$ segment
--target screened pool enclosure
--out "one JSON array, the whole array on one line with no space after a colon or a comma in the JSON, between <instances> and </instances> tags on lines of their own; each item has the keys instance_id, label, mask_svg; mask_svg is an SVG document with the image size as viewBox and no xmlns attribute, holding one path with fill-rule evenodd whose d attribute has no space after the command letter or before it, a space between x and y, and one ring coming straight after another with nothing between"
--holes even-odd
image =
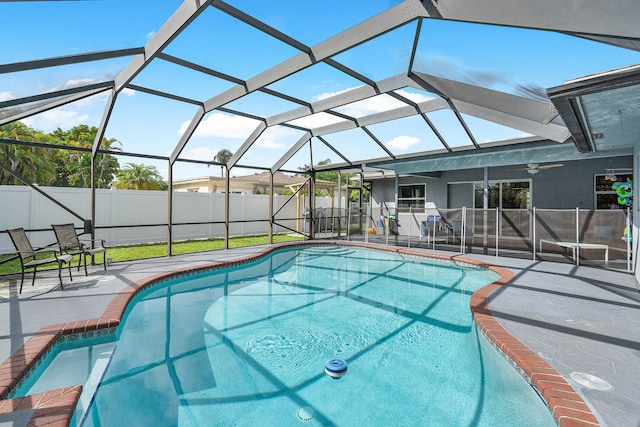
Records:
<instances>
[{"instance_id":1,"label":"screened pool enclosure","mask_svg":"<svg viewBox=\"0 0 640 427\"><path fill-rule=\"evenodd\" d=\"M485 250L515 249L540 253L540 239L571 243L554 249L578 260L586 242L608 246L608 257L629 263L632 240L617 232L633 225L631 211L611 213L612 242L602 243L580 216L606 217L589 206L559 214L529 207L492 208L488 183L479 197L483 205L452 209L445 196L430 188L410 208L397 202L400 177L434 180L443 172L510 166L532 170L530 166L587 159L630 157L636 150L635 126L640 36L634 17L640 15L640 4L631 0L618 1L615 8L595 1L486 0L471 3L452 0L271 2L176 0L123 2L59 1L39 2L15 0L0 2L0 13L7 18L0 31L4 48L0 55L0 165L2 183L24 186L1 185L0 251L12 251L5 229L24 227L43 243L48 240L51 223L74 222L79 229L112 245L163 241L170 256L174 241L192 239L228 238L239 235L262 234L270 244L275 233L292 233L311 238L369 238L382 228L388 242L389 219L394 216L403 229L391 235L402 244L430 244L434 249L446 241L462 252L472 238ZM153 165L168 184L168 190L153 193L103 188L98 177L105 154L124 162ZM84 157L89 164L84 190L71 185L39 185L25 173L29 155L45 159L52 150L66 152L71 162ZM175 181L217 175L225 178L224 188L196 195L174 191ZM262 194L233 194L233 178L265 172L271 177ZM395 203L378 203L372 196L368 174L381 174L395 182ZM98 128L92 140L64 141L56 138L56 131L82 125ZM300 175L301 185L275 197L273 174ZM25 135L7 128L19 122L38 132ZM559 220L561 232L540 229L543 216L546 224ZM330 177L331 191L319 192L315 182ZM233 154L224 162L215 159L222 149Z\"/></svg>"}]
</instances>

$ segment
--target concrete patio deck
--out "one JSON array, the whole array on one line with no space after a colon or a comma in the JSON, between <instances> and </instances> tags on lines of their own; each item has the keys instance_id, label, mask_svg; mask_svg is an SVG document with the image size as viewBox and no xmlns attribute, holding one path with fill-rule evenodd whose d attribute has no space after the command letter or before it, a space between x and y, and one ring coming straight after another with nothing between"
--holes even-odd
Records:
<instances>
[{"instance_id":1,"label":"concrete patio deck","mask_svg":"<svg viewBox=\"0 0 640 427\"><path fill-rule=\"evenodd\" d=\"M458 257L478 260L507 268L516 275L513 281L491 295L489 307L502 326L545 360L572 385L590 407L603 426L616 427L640 427L640 295L635 278L628 273L564 264L466 254ZM105 273L101 268L93 267L88 277L75 272L72 284L65 277L64 290L60 290L55 272L40 273L35 287L27 283L21 295L17 294L19 279L0 278L0 363L6 360L43 326L100 317L114 297L129 284L160 273L220 261L227 261L248 256L264 249L264 247L245 248L114 264Z\"/></svg>"}]
</instances>

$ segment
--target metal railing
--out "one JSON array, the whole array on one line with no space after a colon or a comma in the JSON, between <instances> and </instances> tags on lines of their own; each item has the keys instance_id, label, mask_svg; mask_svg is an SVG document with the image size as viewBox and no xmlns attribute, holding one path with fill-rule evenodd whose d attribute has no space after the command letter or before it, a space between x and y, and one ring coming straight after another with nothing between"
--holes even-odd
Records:
<instances>
[{"instance_id":1,"label":"metal railing","mask_svg":"<svg viewBox=\"0 0 640 427\"><path fill-rule=\"evenodd\" d=\"M418 247L427 249L525 258L597 266L632 271L631 209L609 210L565 209L473 209L464 207L457 209L424 208L390 209L367 205L361 208L354 206L344 209L334 209L314 218L320 222L320 227L316 226L313 238L357 240L397 246Z\"/></svg>"}]
</instances>

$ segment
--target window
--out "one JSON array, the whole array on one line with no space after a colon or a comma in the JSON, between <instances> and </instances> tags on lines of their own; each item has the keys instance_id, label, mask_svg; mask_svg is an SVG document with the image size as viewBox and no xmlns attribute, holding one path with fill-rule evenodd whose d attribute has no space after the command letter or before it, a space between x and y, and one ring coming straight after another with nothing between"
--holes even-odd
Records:
<instances>
[{"instance_id":1,"label":"window","mask_svg":"<svg viewBox=\"0 0 640 427\"><path fill-rule=\"evenodd\" d=\"M595 204L595 209L623 209L627 207L627 203L628 197L624 197L633 187L627 183L633 180L633 174L613 174L594 175L594 182L595 196L594 200Z\"/></svg>"},{"instance_id":2,"label":"window","mask_svg":"<svg viewBox=\"0 0 640 427\"><path fill-rule=\"evenodd\" d=\"M489 182L489 209L494 209L498 207L501 209L526 209L531 208L530 181L504 181L500 182ZM483 183L475 183L474 208L483 209Z\"/></svg>"},{"instance_id":3,"label":"window","mask_svg":"<svg viewBox=\"0 0 640 427\"><path fill-rule=\"evenodd\" d=\"M424 209L426 200L426 184L416 184L414 185L400 185L398 189L398 208L403 209L407 209L410 207L413 209Z\"/></svg>"},{"instance_id":4,"label":"window","mask_svg":"<svg viewBox=\"0 0 640 427\"><path fill-rule=\"evenodd\" d=\"M489 209L500 208L501 212L499 216L491 215L489 219L483 209L483 183L475 183L474 199L474 207L481 210L476 210L471 218L474 233L480 234L486 231L490 235L496 234L496 226L501 237L506 238L523 238L531 235L531 227L530 214L527 209L531 208L531 180L524 181L499 181L489 182Z\"/></svg>"}]
</instances>

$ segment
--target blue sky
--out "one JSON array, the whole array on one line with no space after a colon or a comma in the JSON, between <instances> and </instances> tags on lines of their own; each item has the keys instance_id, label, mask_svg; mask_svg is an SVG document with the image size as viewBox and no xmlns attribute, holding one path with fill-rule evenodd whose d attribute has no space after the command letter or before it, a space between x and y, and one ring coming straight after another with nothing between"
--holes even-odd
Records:
<instances>
[{"instance_id":1,"label":"blue sky","mask_svg":"<svg viewBox=\"0 0 640 427\"><path fill-rule=\"evenodd\" d=\"M639 53L556 33L425 19L422 28L413 69L522 96L524 89L537 93L573 78L639 63ZM88 52L143 46L180 4L180 0L99 0L89 1L0 2L0 16L4 17L0 32L0 64ZM166 53L246 80L297 54L296 50L210 7L166 48ZM387 0L319 1L281 0L277 2L234 0L228 2L310 47L355 24L400 2ZM194 106L128 90L120 93L105 136L119 139L124 151L169 156L196 110ZM18 73L0 74L0 101L81 84L113 79L132 58L117 59ZM416 25L415 21L333 58L375 81L407 71ZM209 113L180 157L209 161L222 147L236 151L257 125L257 121L220 112ZM132 83L204 101L234 84L159 60L154 60ZM360 86L360 82L322 63L273 84L268 88L311 102ZM423 120L412 118L369 126L371 131L396 155L442 147ZM107 96L99 95L25 120L39 130L67 129L82 123L98 126ZM239 163L270 168L303 134L283 126L267 130ZM384 155L362 131L356 130L327 135L326 139L354 161ZM258 92L230 103L227 107L266 117L298 106ZM464 116L479 143L523 136L524 132ZM470 144L451 111L438 111L429 116L453 146ZM389 96L381 96L337 109L355 117L385 110L398 103ZM221 173L219 168L178 163L173 171L175 179ZM343 161L315 138L312 142L313 162L329 158L335 163ZM310 162L309 150L303 151L284 167L293 170ZM400 93L418 102L434 95L408 88ZM166 161L143 161L155 165L166 178ZM330 123L336 119L318 114L313 123ZM119 161L141 163L142 159L121 157ZM231 172L237 175L255 172L237 169Z\"/></svg>"}]
</instances>

